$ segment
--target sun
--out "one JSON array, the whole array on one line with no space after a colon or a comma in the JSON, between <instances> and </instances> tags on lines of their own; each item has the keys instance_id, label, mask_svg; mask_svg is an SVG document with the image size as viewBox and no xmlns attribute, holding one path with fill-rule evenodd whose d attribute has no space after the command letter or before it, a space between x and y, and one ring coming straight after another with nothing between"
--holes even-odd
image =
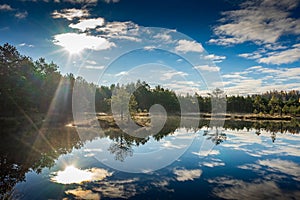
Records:
<instances>
[{"instance_id":1,"label":"sun","mask_svg":"<svg viewBox=\"0 0 300 200\"><path fill-rule=\"evenodd\" d=\"M82 170L77 168L72 165L71 166L67 166L64 171L58 171L54 177L51 179L55 182L65 184L79 183L92 180L93 173L89 171L85 170Z\"/></svg>"},{"instance_id":2,"label":"sun","mask_svg":"<svg viewBox=\"0 0 300 200\"><path fill-rule=\"evenodd\" d=\"M72 55L75 54L80 54L83 50L84 49L80 43L76 42L76 39L74 42L73 38L69 37L71 38L65 38L64 43L64 48L68 53Z\"/></svg>"},{"instance_id":3,"label":"sun","mask_svg":"<svg viewBox=\"0 0 300 200\"><path fill-rule=\"evenodd\" d=\"M81 34L71 33L65 33L67 34L62 34L58 36L55 37L56 41L56 44L61 46L70 54L80 54L86 47L87 49L87 45L83 39L81 38L85 36Z\"/></svg>"},{"instance_id":4,"label":"sun","mask_svg":"<svg viewBox=\"0 0 300 200\"><path fill-rule=\"evenodd\" d=\"M75 184L80 184L84 182L100 181L107 177L112 175L113 174L104 169L99 168L83 169L76 168L75 166L71 165L68 166L66 166L64 170L55 172L51 175L53 175L50 180L57 183L64 184L72 184L77 183Z\"/></svg>"},{"instance_id":5,"label":"sun","mask_svg":"<svg viewBox=\"0 0 300 200\"><path fill-rule=\"evenodd\" d=\"M71 45L67 47L65 47L65 49L68 53L72 55L77 54L79 54L83 51L80 49L78 49L76 45Z\"/></svg>"}]
</instances>

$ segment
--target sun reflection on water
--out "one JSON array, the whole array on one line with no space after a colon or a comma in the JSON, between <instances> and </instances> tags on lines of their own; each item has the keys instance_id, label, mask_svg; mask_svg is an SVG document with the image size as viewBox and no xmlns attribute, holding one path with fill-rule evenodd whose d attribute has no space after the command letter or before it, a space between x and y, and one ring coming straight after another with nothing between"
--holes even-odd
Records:
<instances>
[{"instance_id":1,"label":"sun reflection on water","mask_svg":"<svg viewBox=\"0 0 300 200\"><path fill-rule=\"evenodd\" d=\"M69 166L67 166L63 171L53 172L53 177L51 177L51 181L58 183L65 184L75 184L73 183L79 184L83 182L87 182L98 181L102 180L108 176L112 176L112 173L107 171L107 170L99 168L94 168L82 170L77 168L72 165Z\"/></svg>"}]
</instances>

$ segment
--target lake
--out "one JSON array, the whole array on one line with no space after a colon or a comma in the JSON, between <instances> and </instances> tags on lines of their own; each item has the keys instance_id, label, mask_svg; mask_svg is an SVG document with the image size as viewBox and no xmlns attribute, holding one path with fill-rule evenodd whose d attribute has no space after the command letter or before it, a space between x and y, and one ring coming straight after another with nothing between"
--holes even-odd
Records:
<instances>
[{"instance_id":1,"label":"lake","mask_svg":"<svg viewBox=\"0 0 300 200\"><path fill-rule=\"evenodd\" d=\"M195 127L192 118L188 118L185 123L181 123L179 118L174 117L167 120L166 124L158 134L140 137L125 133L116 127L104 123L100 124L104 132L99 133L86 127L61 126L41 127L38 131L32 127L28 127L23 124L7 123L1 134L0 149L1 164L0 197L4 199L132 199L279 199L300 199L300 122L295 120L290 122L268 121L239 121L231 120L225 121L223 128L213 126L209 127L209 121L201 120Z\"/></svg>"}]
</instances>

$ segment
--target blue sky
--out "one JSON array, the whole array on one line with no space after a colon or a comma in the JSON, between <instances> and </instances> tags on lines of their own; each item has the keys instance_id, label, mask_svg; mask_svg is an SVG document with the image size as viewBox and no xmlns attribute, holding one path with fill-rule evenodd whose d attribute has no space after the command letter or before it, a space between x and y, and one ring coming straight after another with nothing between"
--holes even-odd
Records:
<instances>
[{"instance_id":1,"label":"blue sky","mask_svg":"<svg viewBox=\"0 0 300 200\"><path fill-rule=\"evenodd\" d=\"M101 84L109 84L119 82L134 81L138 79L149 81L152 85L161 84L182 93L204 92L208 89L218 87L223 88L227 94L241 94L258 93L274 89L283 90L300 89L300 13L299 0L259 0L255 1L227 0L215 0L207 1L187 0L183 1L175 0L157 1L121 0L0 0L0 41L1 45L7 42L16 46L20 52L36 59L43 57L58 64L62 73L71 73L82 76L88 80Z\"/></svg>"}]
</instances>

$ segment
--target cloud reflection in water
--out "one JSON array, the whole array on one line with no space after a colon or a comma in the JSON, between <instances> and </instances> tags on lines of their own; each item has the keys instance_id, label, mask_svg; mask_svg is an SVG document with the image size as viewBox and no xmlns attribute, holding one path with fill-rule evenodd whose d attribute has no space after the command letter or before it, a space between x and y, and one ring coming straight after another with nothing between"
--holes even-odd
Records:
<instances>
[{"instance_id":1,"label":"cloud reflection in water","mask_svg":"<svg viewBox=\"0 0 300 200\"><path fill-rule=\"evenodd\" d=\"M110 176L113 174L107 171L108 170L98 168L94 168L83 170L77 168L73 166L67 166L64 171L59 171L52 174L55 176L51 177L51 181L58 183L65 184L72 184L76 183L78 184L84 182L89 182L102 180L108 176Z\"/></svg>"}]
</instances>

